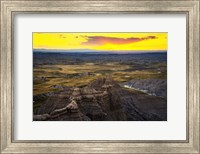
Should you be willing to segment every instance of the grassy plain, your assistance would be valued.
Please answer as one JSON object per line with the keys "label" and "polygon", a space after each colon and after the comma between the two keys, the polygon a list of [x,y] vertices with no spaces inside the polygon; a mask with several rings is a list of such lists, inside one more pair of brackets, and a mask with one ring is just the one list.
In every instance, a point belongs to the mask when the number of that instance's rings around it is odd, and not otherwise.
{"label": "grassy plain", "polygon": [[33,91],[34,95],[39,94],[60,90],[53,85],[66,86],[72,87],[77,86],[83,86],[96,79],[107,75],[111,75],[114,80],[119,82],[123,82],[128,81],[132,79],[139,78],[139,79],[148,78],[166,78],[166,71],[161,71],[156,68],[163,67],[165,67],[164,64],[156,64],[153,69],[144,69],[138,70],[134,68],[134,66],[123,64],[123,65],[119,63],[115,62],[110,62],[102,64],[88,63],[72,65],[41,65],[34,67],[33,72],[33,78],[34,76],[33,85]]}

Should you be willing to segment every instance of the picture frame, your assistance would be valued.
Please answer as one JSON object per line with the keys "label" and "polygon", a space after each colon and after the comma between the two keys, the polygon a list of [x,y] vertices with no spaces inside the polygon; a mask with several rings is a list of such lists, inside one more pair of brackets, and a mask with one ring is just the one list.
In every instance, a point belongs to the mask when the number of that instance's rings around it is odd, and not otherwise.
{"label": "picture frame", "polygon": [[[166,1],[164,0],[160,1],[152,0],[141,1],[135,0],[124,1],[118,0],[112,1],[90,0],[80,1],[44,0],[37,1],[33,0],[0,0],[1,4],[1,53],[0,51],[1,58],[1,84],[0,89],[1,93],[0,97],[1,101],[1,153],[191,153],[200,153],[199,118],[199,79],[200,75],[199,62],[199,25],[199,0],[189,0],[185,1],[173,0]],[[14,34],[13,27],[15,26],[13,21],[16,14],[21,14],[30,13],[32,14],[37,13],[57,13],[102,13],[124,13],[128,14],[135,13],[139,14],[143,13],[150,14],[163,14],[161,13],[178,14],[182,13],[187,15],[187,33],[186,37],[187,59],[186,58],[187,66],[187,75],[186,73],[187,81],[186,85],[187,97],[187,114],[186,118],[187,128],[186,133],[188,138],[184,141],[174,140],[173,141],[155,140],[150,141],[148,140],[139,141],[135,140],[132,141],[128,140],[113,141],[107,140],[80,140],[66,141],[54,140],[56,141],[38,140],[35,141],[27,140],[20,141],[14,140],[13,133],[15,129],[13,123],[14,117],[13,113],[14,105],[14,81],[13,76],[14,72],[13,65],[14,64],[13,60],[14,56],[13,52],[14,44],[13,46]]]}

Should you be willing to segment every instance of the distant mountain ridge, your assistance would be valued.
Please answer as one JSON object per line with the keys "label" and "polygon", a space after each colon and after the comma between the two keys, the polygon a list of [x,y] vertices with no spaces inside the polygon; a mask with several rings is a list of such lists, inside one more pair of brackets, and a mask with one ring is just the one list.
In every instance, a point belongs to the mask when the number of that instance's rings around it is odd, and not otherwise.
{"label": "distant mountain ridge", "polygon": [[96,54],[134,54],[151,53],[165,53],[168,51],[162,50],[145,50],[147,51],[143,50],[141,51],[139,50],[109,50],[111,51],[107,50],[99,50],[83,49],[72,49],[68,50],[58,49],[33,49],[33,53],[79,53]]}

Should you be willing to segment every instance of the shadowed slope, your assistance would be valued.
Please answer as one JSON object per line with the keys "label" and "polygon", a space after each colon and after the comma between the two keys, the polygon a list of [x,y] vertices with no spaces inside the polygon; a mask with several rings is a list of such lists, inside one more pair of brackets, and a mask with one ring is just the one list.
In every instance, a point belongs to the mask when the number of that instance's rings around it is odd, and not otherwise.
{"label": "shadowed slope", "polygon": [[[125,120],[138,121],[166,120],[166,99],[148,95],[134,90],[128,90],[123,88],[109,76],[104,78],[99,78],[91,83],[87,86],[80,88],[76,87],[68,88],[63,88],[63,90],[52,95],[48,99],[44,101],[43,105],[39,108],[34,117],[35,120],[65,120],[70,121],[85,120],[102,121],[100,120],[109,121],[123,121]],[[43,114],[47,118],[41,118]],[[151,97],[151,101],[148,101],[149,97]]]}

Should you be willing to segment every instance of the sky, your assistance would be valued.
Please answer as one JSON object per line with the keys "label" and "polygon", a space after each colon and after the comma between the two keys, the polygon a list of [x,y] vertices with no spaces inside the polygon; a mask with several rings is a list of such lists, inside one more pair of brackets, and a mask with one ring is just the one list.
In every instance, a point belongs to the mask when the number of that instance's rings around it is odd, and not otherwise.
{"label": "sky", "polygon": [[167,50],[167,33],[35,33],[34,31],[33,36],[33,49],[46,49],[67,50],[88,50],[109,51],[133,51],[131,52],[138,51],[160,51]]}

